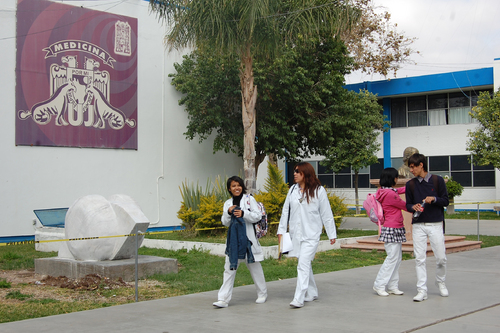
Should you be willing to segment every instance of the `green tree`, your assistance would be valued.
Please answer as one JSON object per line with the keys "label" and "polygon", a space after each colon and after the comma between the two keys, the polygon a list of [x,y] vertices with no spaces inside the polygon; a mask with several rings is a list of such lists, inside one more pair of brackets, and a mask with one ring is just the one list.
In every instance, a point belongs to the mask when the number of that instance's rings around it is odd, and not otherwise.
{"label": "green tree", "polygon": [[[255,81],[261,88],[256,105],[257,123],[255,147],[257,168],[266,155],[272,154],[280,158],[291,160],[301,159],[316,153],[321,146],[325,146],[336,133],[326,121],[335,110],[331,105],[339,104],[345,91],[342,86],[344,75],[349,72],[352,62],[342,41],[327,37],[307,40],[297,46],[284,48],[279,56],[272,60],[255,63]],[[174,64],[177,73],[171,75],[174,87],[184,94],[179,103],[185,106],[190,120],[185,134],[190,140],[198,136],[201,142],[215,132],[214,151],[221,150],[243,154],[243,132],[237,124],[241,113],[240,92],[236,87],[238,80],[238,62],[228,57],[220,56],[206,49],[202,51],[197,50],[186,56],[181,64]]]}
{"label": "green tree", "polygon": [[469,130],[468,137],[470,138],[467,144],[467,150],[471,152],[474,165],[487,165],[491,164],[496,168],[500,170],[500,90],[491,96],[489,92],[481,92],[476,106],[472,108],[471,117],[477,120],[479,123],[475,130]]}
{"label": "green tree", "polygon": [[361,91],[357,93],[350,91],[345,94],[345,98],[341,104],[335,108],[339,111],[335,113],[335,131],[339,133],[334,137],[329,147],[324,150],[322,154],[326,158],[320,163],[335,172],[337,172],[347,167],[351,167],[355,174],[354,182],[355,190],[356,211],[358,215],[360,211],[359,203],[358,186],[359,171],[363,168],[371,165],[377,163],[376,153],[380,148],[377,138],[380,132],[388,122],[386,122],[381,112],[383,107],[378,104],[376,96],[366,91]]}
{"label": "green tree", "polygon": [[349,28],[359,18],[359,10],[352,7],[349,0],[343,2],[322,0],[158,0],[150,0],[151,9],[160,19],[164,19],[171,28],[165,39],[170,48],[183,48],[187,46],[194,46],[201,50],[209,47],[221,54],[233,56],[239,60],[239,74],[242,103],[242,118],[244,135],[243,150],[245,181],[247,188],[252,192],[255,188],[255,148],[257,87],[254,83],[254,61],[260,59],[271,59],[282,49],[283,45],[294,45],[302,40],[317,36],[320,30],[329,31],[330,35],[335,36]]}

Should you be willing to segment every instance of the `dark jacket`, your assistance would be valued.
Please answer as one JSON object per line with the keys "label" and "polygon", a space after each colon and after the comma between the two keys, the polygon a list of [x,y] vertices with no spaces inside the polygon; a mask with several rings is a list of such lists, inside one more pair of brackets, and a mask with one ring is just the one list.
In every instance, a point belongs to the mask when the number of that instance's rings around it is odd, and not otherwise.
{"label": "dark jacket", "polygon": [[[449,199],[445,183],[443,178],[437,175],[433,175],[429,174],[424,179],[416,177],[406,183],[406,206],[408,211],[414,213],[413,205],[420,203],[428,196],[432,196],[437,199],[431,204],[425,204],[424,210],[417,219],[413,219],[412,223],[435,222],[440,222],[444,220],[444,207],[449,205]],[[433,177],[437,177],[434,180]]]}
{"label": "dark jacket", "polygon": [[[230,270],[236,270],[238,266],[238,259],[243,259],[247,258],[247,263],[253,263],[255,262],[251,248],[252,244],[248,239],[246,232],[246,226],[243,218],[238,218],[233,213],[231,216],[231,223],[228,230],[227,234],[226,249],[225,254],[228,255],[230,264]],[[241,210],[241,207],[236,207],[235,209]]]}

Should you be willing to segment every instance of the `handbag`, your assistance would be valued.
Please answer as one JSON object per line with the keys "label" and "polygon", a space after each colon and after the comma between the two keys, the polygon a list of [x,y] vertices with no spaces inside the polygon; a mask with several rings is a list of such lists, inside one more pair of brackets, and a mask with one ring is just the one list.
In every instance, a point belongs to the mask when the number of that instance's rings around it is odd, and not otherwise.
{"label": "handbag", "polygon": [[[282,234],[281,240],[279,246],[279,259],[281,258],[281,254],[286,253],[287,253],[293,250],[293,245],[289,231],[284,234]],[[289,204],[289,209],[287,223],[287,230],[288,228],[290,218],[291,208],[290,201]]]}
{"label": "handbag", "polygon": [[289,231],[288,233],[283,234],[281,238],[281,243],[280,245],[281,253],[287,253],[293,250],[293,246]]}

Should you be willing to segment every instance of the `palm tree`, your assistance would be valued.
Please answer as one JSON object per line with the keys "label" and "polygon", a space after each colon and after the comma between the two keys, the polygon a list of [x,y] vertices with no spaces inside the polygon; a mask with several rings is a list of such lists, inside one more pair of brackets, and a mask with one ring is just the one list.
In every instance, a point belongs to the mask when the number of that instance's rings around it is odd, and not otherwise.
{"label": "palm tree", "polygon": [[171,28],[164,39],[171,50],[187,47],[211,48],[220,53],[237,57],[240,61],[240,77],[242,100],[242,116],[244,132],[244,162],[245,184],[251,193],[256,189],[255,141],[256,121],[255,105],[257,98],[257,88],[254,84],[253,63],[255,59],[270,59],[278,54],[283,45],[293,45],[318,35],[321,30],[326,30],[334,36],[338,36],[358,20],[360,12],[351,4],[351,0],[181,0],[150,0],[150,6],[153,12]]}

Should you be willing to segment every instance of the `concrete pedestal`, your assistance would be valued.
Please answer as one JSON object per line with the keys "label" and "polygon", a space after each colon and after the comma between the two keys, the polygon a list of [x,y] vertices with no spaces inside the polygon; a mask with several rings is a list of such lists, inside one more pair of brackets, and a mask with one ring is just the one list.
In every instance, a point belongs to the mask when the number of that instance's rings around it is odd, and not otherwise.
{"label": "concrete pedestal", "polygon": [[[35,274],[49,275],[55,277],[64,276],[74,279],[78,279],[90,274],[96,274],[113,279],[121,277],[125,281],[135,281],[135,258],[118,260],[96,261],[81,261],[70,259],[56,258],[47,258],[35,259]],[[142,279],[157,273],[163,274],[170,273],[178,273],[178,267],[176,259],[139,255],[138,262],[138,278]]]}

